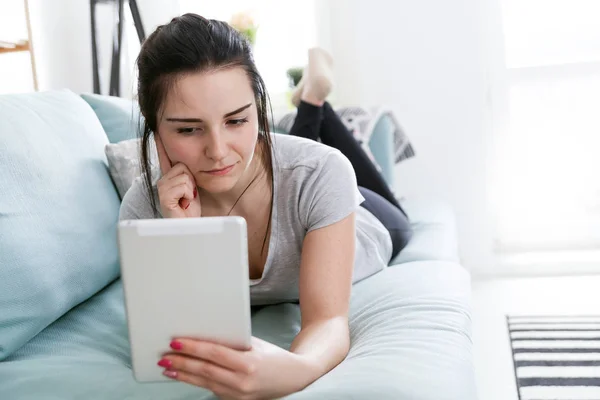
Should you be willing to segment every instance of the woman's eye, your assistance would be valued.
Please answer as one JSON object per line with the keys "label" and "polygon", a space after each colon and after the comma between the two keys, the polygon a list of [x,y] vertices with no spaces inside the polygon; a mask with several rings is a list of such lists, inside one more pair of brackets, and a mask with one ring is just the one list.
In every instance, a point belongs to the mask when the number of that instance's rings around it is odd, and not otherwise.
{"label": "woman's eye", "polygon": [[235,126],[243,125],[245,123],[249,121],[245,118],[242,119],[238,119],[230,120],[229,119],[228,124]]}
{"label": "woman's eye", "polygon": [[190,127],[188,128],[179,128],[178,127],[177,132],[185,135],[189,135],[193,134],[196,130],[197,128]]}

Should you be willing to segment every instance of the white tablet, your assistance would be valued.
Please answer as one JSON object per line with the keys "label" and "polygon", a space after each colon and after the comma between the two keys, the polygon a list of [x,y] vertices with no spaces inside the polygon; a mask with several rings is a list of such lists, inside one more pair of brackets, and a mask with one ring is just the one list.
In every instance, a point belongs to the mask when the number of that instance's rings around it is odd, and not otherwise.
{"label": "white tablet", "polygon": [[223,343],[235,348],[245,349],[250,347],[251,333],[247,236],[246,221],[240,217],[205,217],[195,218],[137,220],[120,221],[118,228],[119,250],[131,349],[132,365],[135,379],[141,382],[170,380],[162,375],[164,369],[156,365],[162,355],[170,350],[169,345],[174,337],[190,337]]}

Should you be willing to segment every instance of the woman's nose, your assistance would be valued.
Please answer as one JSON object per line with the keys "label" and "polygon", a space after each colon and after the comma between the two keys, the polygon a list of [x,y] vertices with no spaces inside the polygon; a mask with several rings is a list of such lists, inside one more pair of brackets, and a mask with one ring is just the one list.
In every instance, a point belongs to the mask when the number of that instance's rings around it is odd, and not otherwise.
{"label": "woman's nose", "polygon": [[227,145],[225,141],[221,136],[218,131],[211,132],[209,136],[208,141],[206,148],[206,156],[211,159],[218,160],[225,158],[227,154]]}

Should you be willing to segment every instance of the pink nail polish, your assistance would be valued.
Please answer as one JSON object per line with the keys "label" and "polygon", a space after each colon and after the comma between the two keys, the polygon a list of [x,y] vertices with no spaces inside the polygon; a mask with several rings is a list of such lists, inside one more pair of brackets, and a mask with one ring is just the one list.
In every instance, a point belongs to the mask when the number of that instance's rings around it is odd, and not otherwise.
{"label": "pink nail polish", "polygon": [[174,340],[170,343],[170,347],[175,350],[181,350],[183,346],[182,343],[175,340]]}
{"label": "pink nail polish", "polygon": [[177,373],[176,371],[166,370],[162,374],[170,378],[175,378],[177,377]]}
{"label": "pink nail polish", "polygon": [[172,366],[172,362],[169,360],[165,359],[161,359],[157,364],[158,366],[166,368],[170,368]]}

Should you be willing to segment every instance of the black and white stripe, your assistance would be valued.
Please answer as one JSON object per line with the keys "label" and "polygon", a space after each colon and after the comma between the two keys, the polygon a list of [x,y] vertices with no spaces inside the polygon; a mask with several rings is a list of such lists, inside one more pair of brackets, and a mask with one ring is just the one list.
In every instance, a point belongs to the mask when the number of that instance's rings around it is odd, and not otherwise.
{"label": "black and white stripe", "polygon": [[515,373],[520,400],[600,400],[600,316],[508,316],[507,320],[513,357]]}

